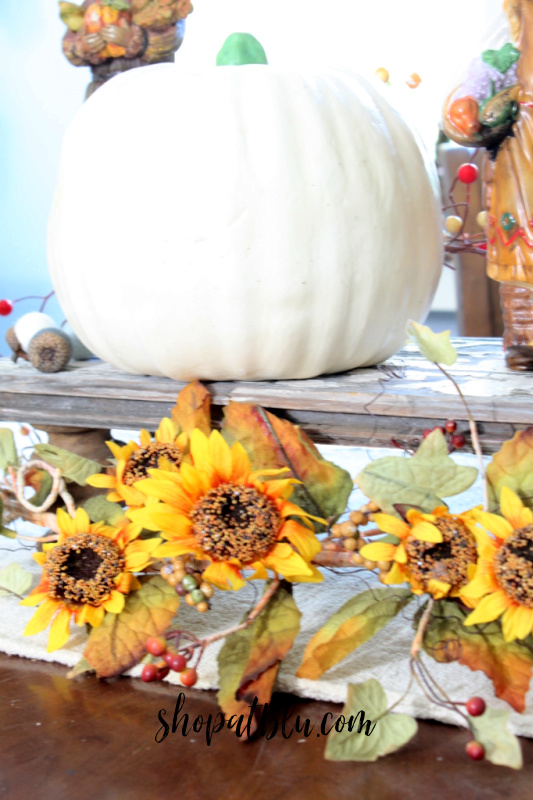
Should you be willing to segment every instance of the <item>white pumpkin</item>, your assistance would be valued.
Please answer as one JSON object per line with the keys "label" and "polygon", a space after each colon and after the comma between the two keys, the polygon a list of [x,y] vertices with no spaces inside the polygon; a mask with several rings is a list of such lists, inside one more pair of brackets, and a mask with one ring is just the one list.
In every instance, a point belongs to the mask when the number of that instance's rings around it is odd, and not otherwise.
{"label": "white pumpkin", "polygon": [[218,67],[203,73],[186,73],[174,65],[165,64],[128,71],[101,87],[78,112],[65,136],[58,186],[49,227],[49,267],[59,301],[74,331],[93,353],[125,371],[180,379],[266,379],[303,378],[379,363],[404,344],[407,319],[423,320],[437,285],[442,265],[441,215],[436,172],[406,122],[386,101],[381,90],[352,73],[334,72],[307,76],[260,65]]}

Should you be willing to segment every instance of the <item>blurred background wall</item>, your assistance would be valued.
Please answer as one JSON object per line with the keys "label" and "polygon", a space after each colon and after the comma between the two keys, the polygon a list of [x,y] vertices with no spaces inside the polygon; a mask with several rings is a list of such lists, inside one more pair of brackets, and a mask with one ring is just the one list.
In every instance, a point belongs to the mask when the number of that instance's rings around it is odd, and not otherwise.
{"label": "blurred background wall", "polygon": [[[391,91],[397,94],[407,113],[413,115],[429,148],[435,140],[442,99],[458,60],[468,60],[487,23],[500,11],[500,0],[447,0],[446,4],[415,0],[253,0],[194,0],[195,12],[188,18],[185,42],[176,56],[177,68],[200,68],[211,64],[226,35],[234,31],[249,31],[260,39],[272,64],[350,66],[372,78],[377,67],[387,67],[391,76]],[[63,132],[83,100],[90,77],[89,68],[73,68],[61,54],[61,39],[65,30],[55,0],[0,0],[0,296],[12,299],[28,295],[46,295],[51,289],[46,263],[46,226],[55,184]],[[0,318],[0,354],[7,355],[4,332],[19,314],[38,308],[38,300],[18,304],[10,318]],[[447,270],[436,302],[454,308],[453,277]],[[405,80],[412,72],[418,72],[424,80],[416,91],[407,88]],[[64,317],[54,300],[47,309],[59,324]]]}

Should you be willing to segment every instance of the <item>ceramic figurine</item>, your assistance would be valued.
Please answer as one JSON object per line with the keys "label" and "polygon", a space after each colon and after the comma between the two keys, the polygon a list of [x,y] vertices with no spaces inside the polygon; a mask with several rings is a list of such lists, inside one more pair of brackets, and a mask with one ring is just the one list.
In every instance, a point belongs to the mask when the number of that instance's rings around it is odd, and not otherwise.
{"label": "ceramic figurine", "polygon": [[485,194],[485,207],[488,213],[487,238],[487,275],[501,283],[500,291],[504,322],[504,341],[507,365],[514,369],[533,370],[533,304],[532,300],[533,278],[533,0],[505,0],[503,7],[508,19],[510,41],[498,50],[487,50],[471,65],[465,82],[452,93],[445,104],[443,127],[448,137],[462,145],[487,148],[483,171]]}
{"label": "ceramic figurine", "polygon": [[86,98],[113,75],[132,68],[160,62],[173,61],[175,52],[180,46],[183,40],[186,18],[193,10],[190,0],[86,0],[80,5],[60,0],[60,15],[68,29],[63,39],[63,53],[74,66],[91,66],[93,79],[87,90]]}

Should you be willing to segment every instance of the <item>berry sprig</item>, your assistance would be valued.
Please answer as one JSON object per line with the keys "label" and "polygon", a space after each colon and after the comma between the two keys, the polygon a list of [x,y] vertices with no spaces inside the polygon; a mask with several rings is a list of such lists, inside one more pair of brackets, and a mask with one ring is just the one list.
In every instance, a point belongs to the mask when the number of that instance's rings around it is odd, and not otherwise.
{"label": "berry sprig", "polygon": [[379,569],[379,582],[384,582],[385,575],[389,572],[392,562],[384,561],[376,562],[362,557],[359,551],[367,542],[360,529],[365,527],[374,520],[374,514],[380,510],[379,506],[372,500],[358,509],[351,511],[347,520],[341,522],[337,522],[331,526],[330,535],[323,541],[322,550],[336,552],[346,551],[352,553],[351,560],[354,565],[372,571]]}
{"label": "berry sprig", "polygon": [[145,649],[148,654],[159,659],[158,661],[144,664],[141,675],[141,679],[145,682],[151,682],[164,679],[171,670],[179,674],[182,685],[189,687],[194,686],[198,679],[196,667],[192,667],[188,666],[188,660],[185,655],[169,647],[167,640],[163,637],[150,637],[145,644]]}
{"label": "berry sprig", "polygon": [[466,443],[466,438],[463,433],[457,432],[457,422],[454,420],[447,420],[443,426],[436,426],[433,428],[428,428],[423,431],[423,437],[424,439],[435,430],[440,430],[445,438],[448,446],[448,452],[451,453],[464,447]]}
{"label": "berry sprig", "polygon": [[[485,256],[487,246],[486,231],[488,224],[488,215],[486,211],[480,211],[475,219],[482,232],[476,233],[467,233],[465,228],[470,208],[470,187],[478,179],[479,169],[475,163],[467,162],[460,165],[457,171],[456,176],[448,192],[449,204],[442,209],[445,218],[444,223],[445,231],[449,237],[445,243],[445,252],[449,253],[470,252]],[[458,181],[466,187],[466,200],[462,202],[457,202],[454,197],[454,191]]]}
{"label": "berry sprig", "polygon": [[213,587],[210,583],[203,581],[201,572],[196,571],[187,562],[185,558],[172,558],[169,563],[165,564],[161,569],[160,573],[170,586],[174,587],[177,594],[184,598],[186,603],[191,606],[195,606],[197,611],[201,613],[207,612],[210,608],[209,600],[213,597],[214,591]]}
{"label": "berry sprig", "polygon": [[0,299],[0,316],[9,316],[12,312],[15,304],[21,302],[29,300],[42,300],[41,305],[38,311],[43,312],[47,303],[55,293],[55,291],[53,291],[44,296],[27,296],[11,300],[6,298]]}

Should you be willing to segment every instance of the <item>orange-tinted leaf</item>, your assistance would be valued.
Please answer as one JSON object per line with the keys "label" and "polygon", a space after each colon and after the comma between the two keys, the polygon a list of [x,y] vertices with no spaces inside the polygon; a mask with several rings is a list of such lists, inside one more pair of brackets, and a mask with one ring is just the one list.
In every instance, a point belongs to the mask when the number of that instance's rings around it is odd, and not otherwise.
{"label": "orange-tinted leaf", "polygon": [[30,502],[36,506],[41,506],[49,495],[52,488],[53,480],[51,475],[46,470],[40,469],[32,468],[25,474],[25,484],[35,489],[35,495],[30,498]]}
{"label": "orange-tinted leaf", "polygon": [[523,431],[517,432],[512,439],[504,443],[500,451],[495,454],[487,466],[486,473],[489,486],[491,508],[496,508],[499,503],[499,499],[502,487],[507,486],[520,496],[526,505],[533,508],[533,426]]}
{"label": "orange-tinted leaf", "polygon": [[348,498],[353,488],[353,481],[347,471],[324,459],[309,437],[297,426],[257,407],[249,404],[230,402],[223,412],[225,416],[222,433],[230,445],[237,441],[243,445],[251,459],[253,469],[261,469],[290,467],[293,476],[302,482],[305,488],[297,486],[293,495],[294,502],[309,512],[324,518],[337,516],[345,510]]}
{"label": "orange-tinted leaf", "polygon": [[179,606],[179,598],[174,589],[160,577],[154,577],[145,581],[140,589],[127,597],[123,611],[119,615],[107,613],[101,625],[92,630],[84,652],[84,656],[100,677],[113,677],[129,669],[138,662],[144,651],[145,642],[149,637],[162,635],[168,628]]}
{"label": "orange-tinted leaf", "polygon": [[481,670],[492,680],[496,696],[506,701],[519,713],[525,709],[525,696],[528,690],[533,668],[533,641],[531,637],[523,641],[506,642],[503,637],[500,622],[495,622],[478,626],[464,626],[463,621],[469,612],[464,610],[453,600],[441,600],[436,603],[424,639],[424,650],[440,663],[457,661],[473,670]]}
{"label": "orange-tinted leaf", "polygon": [[298,677],[316,680],[326,671],[338,663],[358,647],[378,633],[413,597],[411,590],[394,587],[364,591],[347,601],[308,642],[301,665],[296,673]]}
{"label": "orange-tinted leaf", "polygon": [[[256,697],[259,706],[269,702],[280,663],[290,649],[299,630],[301,615],[290,592],[290,585],[283,582],[278,590],[258,617],[249,627],[233,634],[227,638],[218,656],[220,687],[218,695],[218,701],[226,717],[243,714],[246,720],[250,712],[249,708]],[[253,720],[248,733],[252,736],[257,726],[257,721]]]}
{"label": "orange-tinted leaf", "polygon": [[179,427],[180,432],[190,432],[196,427],[209,436],[211,429],[210,402],[210,395],[206,388],[198,381],[194,381],[186,386],[179,394],[177,398],[176,405],[172,408],[171,415],[173,420]]}

